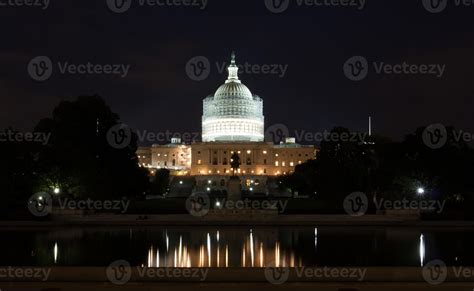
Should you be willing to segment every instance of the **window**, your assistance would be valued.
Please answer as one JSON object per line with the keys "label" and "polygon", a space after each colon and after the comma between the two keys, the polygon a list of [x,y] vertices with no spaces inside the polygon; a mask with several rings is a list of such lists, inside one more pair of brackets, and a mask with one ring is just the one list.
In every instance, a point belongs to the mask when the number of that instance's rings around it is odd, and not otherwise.
{"label": "window", "polygon": [[227,165],[228,161],[227,163],[227,159],[225,156],[223,159],[223,165]]}
{"label": "window", "polygon": [[172,161],[172,166],[175,166],[176,165],[176,161],[174,158]]}
{"label": "window", "polygon": [[197,162],[199,166],[200,165],[202,164],[202,160],[198,160]]}
{"label": "window", "polygon": [[279,167],[277,166],[279,166],[279,162],[277,161],[275,161],[275,166]]}
{"label": "window", "polygon": [[267,159],[264,159],[263,162],[265,164],[267,164]]}

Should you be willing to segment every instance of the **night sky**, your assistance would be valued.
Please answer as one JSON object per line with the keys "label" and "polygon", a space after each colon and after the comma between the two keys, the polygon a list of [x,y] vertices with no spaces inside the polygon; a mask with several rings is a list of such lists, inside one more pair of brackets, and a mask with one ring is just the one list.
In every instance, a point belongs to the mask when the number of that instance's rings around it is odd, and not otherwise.
{"label": "night sky", "polygon": [[[252,92],[263,98],[266,127],[281,122],[292,130],[325,131],[339,125],[355,130],[365,130],[368,114],[374,117],[374,131],[397,139],[423,125],[441,123],[473,132],[474,6],[458,6],[451,0],[445,10],[437,14],[426,11],[421,0],[369,0],[361,11],[354,7],[316,7],[300,6],[293,0],[287,10],[280,14],[270,13],[263,0],[209,0],[206,8],[175,6],[160,7],[140,6],[138,0],[134,0],[130,9],[122,14],[111,12],[105,0],[51,0],[48,8],[0,6],[1,41],[0,46],[0,128],[11,126],[20,130],[31,130],[40,119],[49,116],[60,100],[99,93],[124,122],[134,128],[151,131],[195,132],[201,129],[202,99],[211,94],[224,82],[228,73],[220,74],[215,65],[230,61],[231,51],[236,50],[238,64],[275,64],[289,67],[285,75],[256,73],[239,75]],[[366,79],[353,82],[344,76],[343,65],[351,56],[363,56],[370,62],[446,65],[444,75],[439,78],[433,75],[395,75],[377,74],[372,67]],[[58,62],[130,65],[130,72],[125,78],[115,75],[83,75],[61,74],[55,65],[52,77],[43,82],[33,80],[26,69],[35,56],[48,56],[54,64]],[[204,56],[211,62],[210,76],[202,81],[192,80],[186,73],[186,63],[195,56]]]}

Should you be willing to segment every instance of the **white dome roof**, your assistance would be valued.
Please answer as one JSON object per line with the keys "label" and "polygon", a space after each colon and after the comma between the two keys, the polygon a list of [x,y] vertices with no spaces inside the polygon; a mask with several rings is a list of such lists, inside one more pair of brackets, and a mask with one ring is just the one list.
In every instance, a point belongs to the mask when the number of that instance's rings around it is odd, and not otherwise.
{"label": "white dome roof", "polygon": [[219,87],[214,96],[214,97],[219,98],[235,97],[240,98],[248,98],[252,100],[253,96],[251,92],[248,88],[248,87],[241,83],[237,82],[227,82]]}
{"label": "white dome roof", "polygon": [[236,54],[232,53],[232,58],[231,63],[228,69],[229,76],[225,83],[219,87],[214,96],[216,98],[225,98],[229,97],[232,98],[253,99],[253,96],[251,92],[248,87],[241,83],[238,77],[238,72],[239,68],[237,66],[235,62],[235,55]]}

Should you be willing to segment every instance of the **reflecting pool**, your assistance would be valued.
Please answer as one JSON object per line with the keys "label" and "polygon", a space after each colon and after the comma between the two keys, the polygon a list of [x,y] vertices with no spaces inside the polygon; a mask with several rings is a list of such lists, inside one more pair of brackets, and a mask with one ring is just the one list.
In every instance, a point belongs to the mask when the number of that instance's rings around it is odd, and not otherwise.
{"label": "reflecting pool", "polygon": [[421,266],[431,260],[440,259],[451,265],[474,265],[474,229],[468,228],[356,227],[158,227],[130,228],[96,227],[74,228],[52,228],[37,230],[0,230],[0,266],[106,266],[116,260],[123,259],[136,266],[161,267],[263,267],[271,265],[294,267],[303,266]]}

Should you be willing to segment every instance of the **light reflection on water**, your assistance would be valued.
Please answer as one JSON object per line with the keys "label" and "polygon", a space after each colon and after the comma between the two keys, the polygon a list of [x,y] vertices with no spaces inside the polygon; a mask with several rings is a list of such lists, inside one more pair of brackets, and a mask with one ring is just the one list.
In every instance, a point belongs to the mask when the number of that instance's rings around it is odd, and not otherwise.
{"label": "light reflection on water", "polygon": [[474,265],[474,255],[471,250],[474,239],[474,229],[438,228],[423,229],[396,227],[247,227],[212,227],[167,227],[105,228],[99,227],[79,228],[59,228],[36,230],[0,230],[0,266],[107,266],[115,260],[127,260],[134,266],[167,267],[251,267],[260,268],[271,265],[290,267],[310,266],[422,266],[433,259],[440,259],[451,265]]}
{"label": "light reflection on water", "polygon": [[214,233],[207,233],[205,242],[194,248],[183,242],[183,237],[175,238],[166,233],[165,240],[166,250],[163,250],[153,244],[149,246],[147,258],[145,265],[148,267],[210,267],[225,268],[230,266],[235,267],[258,267],[262,268],[270,265],[278,267],[291,267],[302,266],[302,260],[300,256],[296,256],[294,251],[282,249],[280,242],[277,241],[273,244],[265,242],[251,229],[239,250],[241,255],[238,261],[236,260],[229,264],[229,253],[234,251],[227,241],[225,236],[221,237],[219,230]]}

